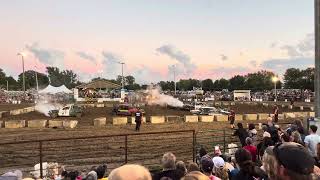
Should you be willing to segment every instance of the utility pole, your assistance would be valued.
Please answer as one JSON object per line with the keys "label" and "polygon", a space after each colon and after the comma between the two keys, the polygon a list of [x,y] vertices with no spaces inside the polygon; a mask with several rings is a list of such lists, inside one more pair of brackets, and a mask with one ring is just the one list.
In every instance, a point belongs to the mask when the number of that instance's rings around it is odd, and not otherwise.
{"label": "utility pole", "polygon": [[24,54],[22,53],[18,53],[18,55],[20,55],[22,59],[22,63],[23,75],[23,86],[24,96],[26,94],[25,91],[26,91],[25,84],[25,76],[24,63]]}
{"label": "utility pole", "polygon": [[7,91],[9,91],[9,85],[8,80],[6,81],[7,85]]}
{"label": "utility pole", "polygon": [[315,79],[314,83],[315,90],[314,88],[315,96],[315,116],[318,117],[320,116],[320,0],[314,0],[314,13],[315,37]]}
{"label": "utility pole", "polygon": [[121,63],[122,69],[122,79],[121,83],[122,85],[122,89],[124,89],[124,71],[123,73],[124,65],[126,63],[122,62],[118,62],[120,65]]}
{"label": "utility pole", "polygon": [[39,89],[38,82],[37,72],[35,71],[36,85],[37,93]]}
{"label": "utility pole", "polygon": [[176,67],[174,64],[173,66],[174,80],[174,93],[176,96]]}

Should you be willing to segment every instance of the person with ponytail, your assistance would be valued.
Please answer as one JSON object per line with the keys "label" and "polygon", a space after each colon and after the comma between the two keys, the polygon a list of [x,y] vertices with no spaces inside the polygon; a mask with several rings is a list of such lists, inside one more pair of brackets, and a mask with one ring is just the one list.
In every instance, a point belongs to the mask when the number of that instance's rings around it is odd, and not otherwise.
{"label": "person with ponytail", "polygon": [[262,169],[255,165],[255,164],[252,160],[252,158],[250,152],[246,150],[241,148],[242,149],[238,149],[235,153],[235,157],[236,163],[240,171],[232,177],[231,176],[231,180],[246,180],[267,179],[267,175]]}

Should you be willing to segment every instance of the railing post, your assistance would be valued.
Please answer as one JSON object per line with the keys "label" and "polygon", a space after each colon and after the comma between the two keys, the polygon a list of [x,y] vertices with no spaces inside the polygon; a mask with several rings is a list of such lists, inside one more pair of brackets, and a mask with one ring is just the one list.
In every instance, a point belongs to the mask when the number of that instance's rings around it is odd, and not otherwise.
{"label": "railing post", "polygon": [[128,142],[128,135],[125,135],[125,164],[129,163],[128,162],[128,147],[127,142],[128,144],[127,140]]}
{"label": "railing post", "polygon": [[42,160],[43,162],[42,157],[42,141],[39,141],[39,149],[40,163],[40,178],[43,179],[43,163]]}
{"label": "railing post", "polygon": [[195,130],[191,131],[193,132],[193,143],[192,148],[193,146],[192,150],[193,154],[193,162],[195,162],[195,152],[196,146],[195,148],[196,144],[196,141]]}
{"label": "railing post", "polygon": [[224,150],[223,151],[225,155],[226,151],[226,132],[224,127],[223,132],[223,145],[224,149],[223,147]]}

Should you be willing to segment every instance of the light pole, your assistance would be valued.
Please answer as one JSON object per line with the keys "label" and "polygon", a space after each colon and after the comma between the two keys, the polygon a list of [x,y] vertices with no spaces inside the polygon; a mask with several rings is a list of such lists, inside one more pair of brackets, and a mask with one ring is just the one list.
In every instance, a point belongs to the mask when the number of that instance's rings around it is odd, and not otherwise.
{"label": "light pole", "polygon": [[274,82],[274,86],[275,96],[275,103],[277,100],[277,89],[276,85],[278,81],[279,80],[277,76],[273,76],[275,77],[272,77],[272,82]]}
{"label": "light pole", "polygon": [[174,92],[176,96],[176,67],[174,64],[173,66],[174,80]]}
{"label": "light pole", "polygon": [[23,75],[23,86],[24,96],[25,94],[26,89],[25,86],[25,77],[24,62],[24,58],[25,54],[23,53],[19,53],[16,55],[21,56],[22,60]]}
{"label": "light pole", "polygon": [[125,63],[123,62],[119,62],[117,63],[121,64],[122,68],[122,80],[121,81],[122,85],[122,89],[124,89],[124,79],[123,68]]}

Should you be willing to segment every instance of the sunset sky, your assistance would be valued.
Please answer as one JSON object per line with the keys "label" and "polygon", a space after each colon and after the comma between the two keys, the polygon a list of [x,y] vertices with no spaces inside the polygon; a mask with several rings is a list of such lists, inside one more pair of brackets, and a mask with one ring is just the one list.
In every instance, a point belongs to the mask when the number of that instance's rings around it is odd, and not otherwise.
{"label": "sunset sky", "polygon": [[229,78],[237,74],[243,74],[264,69],[273,71],[280,75],[289,67],[304,68],[314,66],[314,35],[313,0],[270,0],[266,1],[254,0],[2,0],[0,8],[0,66],[6,73],[15,77],[22,71],[21,58],[17,56],[18,52],[26,52],[25,63],[26,69],[34,69],[45,73],[45,66],[56,66],[63,69],[71,69],[78,73],[81,80],[86,81],[94,77],[101,76],[108,78],[113,78],[121,73],[121,66],[116,62],[121,61],[125,62],[125,75],[134,75],[139,83],[154,82],[161,80],[173,80],[172,68],[174,64],[179,78],[217,79],[222,77]]}

